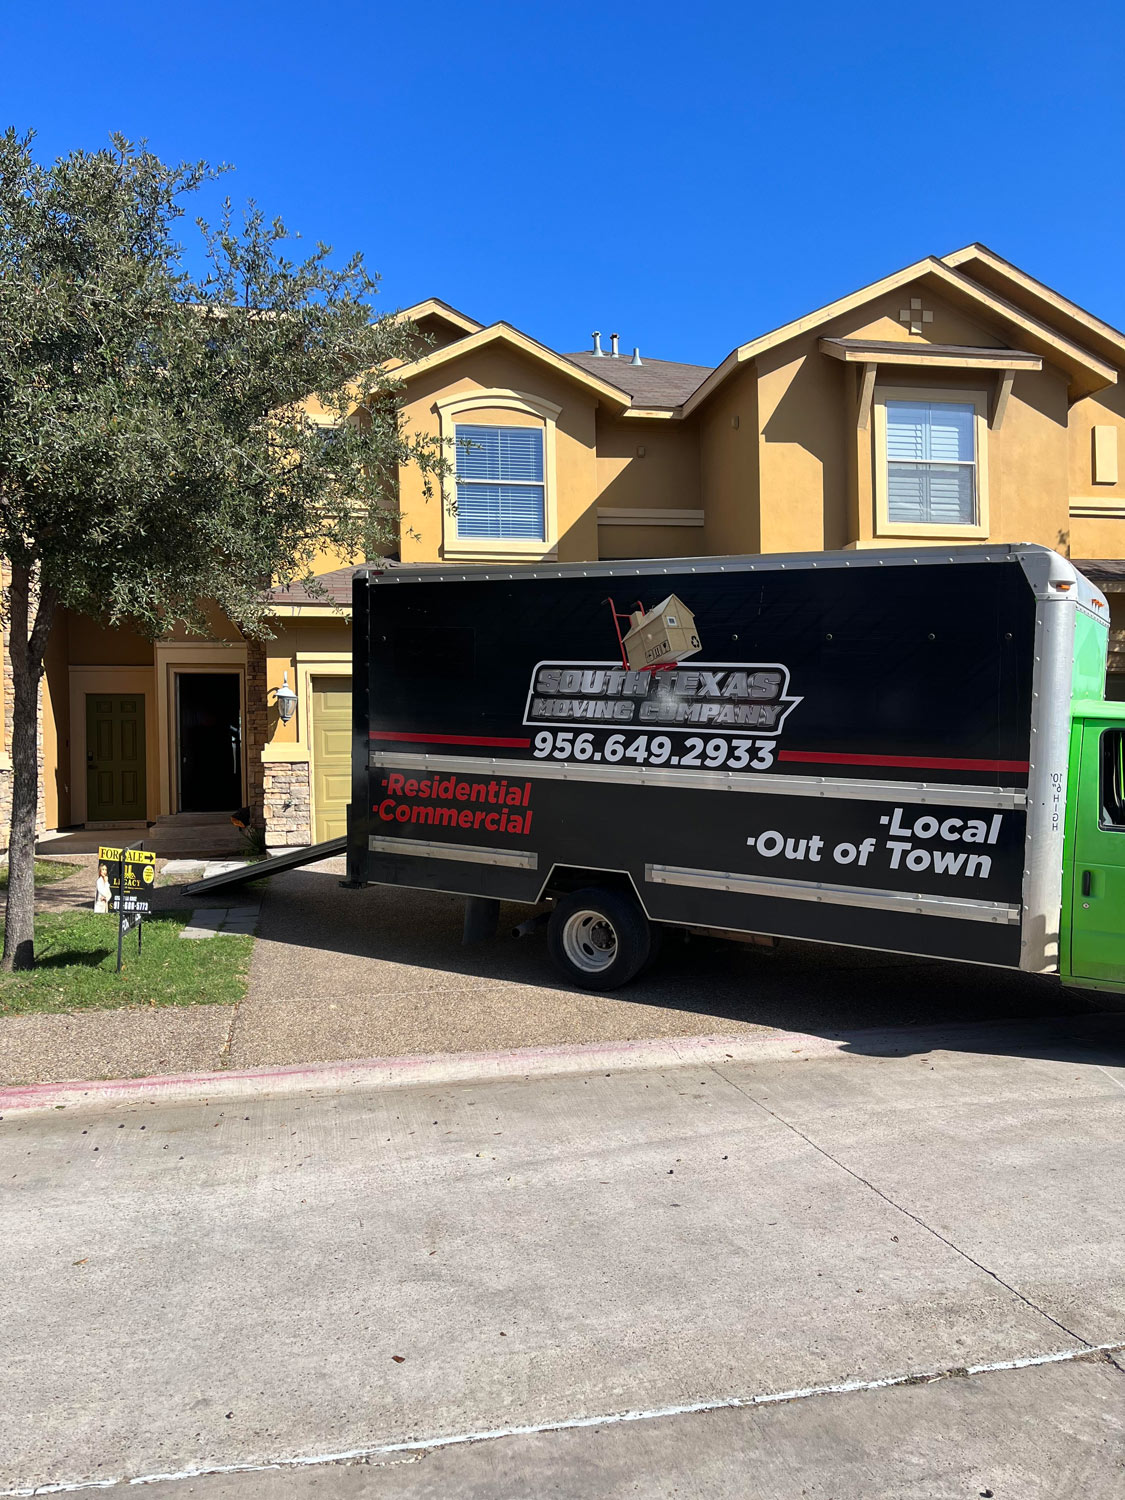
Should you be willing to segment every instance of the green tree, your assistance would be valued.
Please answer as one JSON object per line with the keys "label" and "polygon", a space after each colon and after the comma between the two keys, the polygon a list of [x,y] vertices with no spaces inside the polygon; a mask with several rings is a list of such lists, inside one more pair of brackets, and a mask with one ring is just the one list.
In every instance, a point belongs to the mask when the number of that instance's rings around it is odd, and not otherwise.
{"label": "green tree", "polygon": [[[212,600],[249,636],[270,634],[263,592],[269,581],[309,577],[316,554],[327,544],[360,559],[397,532],[396,479],[400,464],[417,463],[430,483],[444,465],[434,443],[404,429],[392,366],[417,354],[418,331],[396,317],[372,315],[376,281],[358,254],[339,268],[325,244],[290,259],[292,239],[280,220],[269,220],[252,204],[236,219],[228,198],[216,225],[195,219],[201,240],[190,263],[175,234],[187,200],[219,174],[203,162],[170,165],[118,136],[101,152],[77,151],[48,165],[35,160],[32,137],[9,131],[0,138],[0,551],[10,571],[7,604],[14,692],[12,731],[13,800],[3,966],[22,970],[34,964],[34,849],[37,808],[37,706],[47,640],[60,606],[114,624],[127,621],[155,639],[178,622],[203,631],[202,601]],[[316,395],[334,424],[329,432],[308,420],[303,403]]]}

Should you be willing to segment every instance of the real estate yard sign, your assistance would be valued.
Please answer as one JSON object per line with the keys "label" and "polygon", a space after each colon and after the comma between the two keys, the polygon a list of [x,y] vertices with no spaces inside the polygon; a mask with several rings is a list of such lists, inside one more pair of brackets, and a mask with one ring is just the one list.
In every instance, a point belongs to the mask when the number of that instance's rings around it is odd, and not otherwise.
{"label": "real estate yard sign", "polygon": [[117,972],[122,968],[122,945],[124,934],[135,926],[138,932],[138,955],[142,945],[142,917],[150,912],[148,893],[154,884],[156,855],[137,846],[129,847],[101,846],[99,850],[99,870],[95,909],[114,910],[118,913],[118,941]]}

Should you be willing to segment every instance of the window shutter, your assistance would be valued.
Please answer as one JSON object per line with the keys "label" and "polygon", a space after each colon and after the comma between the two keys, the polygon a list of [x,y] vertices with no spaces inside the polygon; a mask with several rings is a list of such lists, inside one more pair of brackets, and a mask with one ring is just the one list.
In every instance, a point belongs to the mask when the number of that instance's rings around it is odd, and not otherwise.
{"label": "window shutter", "polygon": [[972,462],[974,458],[974,440],[973,425],[975,412],[973,406],[956,406],[949,404],[934,403],[929,409],[929,452],[923,456],[936,461],[953,462]]}
{"label": "window shutter", "polygon": [[975,413],[974,405],[948,402],[888,401],[886,405],[888,521],[900,524],[972,525],[976,518]]}
{"label": "window shutter", "polygon": [[888,467],[888,519],[893,522],[951,525],[972,525],[975,519],[975,491],[973,466],[921,465],[892,463]]}
{"label": "window shutter", "polygon": [[930,456],[926,450],[926,434],[928,407],[912,403],[888,402],[886,406],[887,436],[887,456],[890,461],[922,460]]}

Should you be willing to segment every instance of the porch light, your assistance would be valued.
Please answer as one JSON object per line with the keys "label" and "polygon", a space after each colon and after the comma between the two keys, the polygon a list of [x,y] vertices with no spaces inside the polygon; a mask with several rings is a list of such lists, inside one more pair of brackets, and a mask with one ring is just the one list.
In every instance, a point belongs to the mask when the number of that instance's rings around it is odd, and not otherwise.
{"label": "porch light", "polygon": [[286,724],[291,720],[295,712],[297,704],[297,694],[288,686],[288,674],[285,670],[282,685],[275,690],[277,707],[281,723]]}

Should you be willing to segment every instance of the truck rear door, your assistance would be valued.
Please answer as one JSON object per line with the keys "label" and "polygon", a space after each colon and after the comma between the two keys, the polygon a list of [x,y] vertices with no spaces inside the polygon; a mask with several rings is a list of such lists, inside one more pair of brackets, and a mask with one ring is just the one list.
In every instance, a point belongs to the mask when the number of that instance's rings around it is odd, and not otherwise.
{"label": "truck rear door", "polygon": [[1072,861],[1068,876],[1073,882],[1071,906],[1070,973],[1074,979],[1114,983],[1125,989],[1125,729],[1119,720],[1084,719],[1077,759],[1078,778]]}

